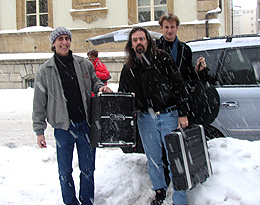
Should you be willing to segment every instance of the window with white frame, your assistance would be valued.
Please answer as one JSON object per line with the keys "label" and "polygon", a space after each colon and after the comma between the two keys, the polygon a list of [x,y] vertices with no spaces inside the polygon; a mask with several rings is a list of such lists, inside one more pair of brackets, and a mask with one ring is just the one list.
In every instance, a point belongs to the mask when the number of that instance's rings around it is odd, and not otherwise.
{"label": "window with white frame", "polygon": [[26,0],[26,25],[27,27],[34,26],[48,26],[48,4],[47,0]]}
{"label": "window with white frame", "polygon": [[154,21],[158,21],[161,15],[165,13],[167,13],[167,0],[138,0],[138,21],[141,22]]}

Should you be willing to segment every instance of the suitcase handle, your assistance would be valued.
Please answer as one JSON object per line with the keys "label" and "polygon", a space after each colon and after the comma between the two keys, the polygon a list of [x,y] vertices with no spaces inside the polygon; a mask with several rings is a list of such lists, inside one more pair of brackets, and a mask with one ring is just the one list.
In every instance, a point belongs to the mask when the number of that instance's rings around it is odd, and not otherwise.
{"label": "suitcase handle", "polygon": [[182,135],[184,139],[188,137],[187,136],[184,130],[186,128],[183,129],[181,126],[179,129],[182,134]]}
{"label": "suitcase handle", "polygon": [[174,130],[176,131],[180,131],[185,139],[187,136],[185,132],[186,129],[191,129],[192,127],[196,127],[194,125],[190,125],[184,128],[180,127],[181,128]]}
{"label": "suitcase handle", "polygon": [[99,97],[102,95],[105,96],[118,96],[131,97],[135,97],[135,93],[132,92],[130,93],[117,92],[109,93],[98,92],[96,96]]}

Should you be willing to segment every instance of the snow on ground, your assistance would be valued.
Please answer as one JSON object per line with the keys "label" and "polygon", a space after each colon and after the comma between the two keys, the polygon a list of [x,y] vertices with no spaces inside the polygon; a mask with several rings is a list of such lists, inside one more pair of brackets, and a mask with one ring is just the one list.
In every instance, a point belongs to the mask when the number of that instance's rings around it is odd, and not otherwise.
{"label": "snow on ground", "polygon": [[[31,114],[32,110],[33,89],[29,89],[22,90],[0,90],[1,101],[0,102],[0,204],[19,205],[63,205],[62,201],[58,176],[55,147],[52,128],[48,127],[46,132],[48,147],[45,149],[38,148],[36,144],[36,137],[32,130]],[[250,141],[227,138],[219,138],[208,142],[210,157],[213,170],[213,174],[206,182],[187,192],[190,205],[256,205],[260,204],[260,141],[248,142]],[[120,149],[114,148],[98,148],[96,156],[95,187],[95,205],[148,205],[155,194],[151,190],[151,184],[147,170],[147,162],[144,154],[124,154]],[[76,151],[73,164],[74,170],[73,174],[77,192],[79,187],[79,172]],[[172,187],[167,191],[167,198],[164,204],[171,204]],[[115,90],[117,85],[110,84],[109,86]]]}

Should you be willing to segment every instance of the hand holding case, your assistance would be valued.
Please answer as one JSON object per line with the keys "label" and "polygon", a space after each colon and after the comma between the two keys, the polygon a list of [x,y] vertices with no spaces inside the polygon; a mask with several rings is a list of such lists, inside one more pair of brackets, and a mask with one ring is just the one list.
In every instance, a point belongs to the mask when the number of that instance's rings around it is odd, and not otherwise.
{"label": "hand holding case", "polygon": [[168,149],[168,158],[170,162],[170,169],[172,174],[173,182],[175,190],[188,190],[193,188],[197,186],[197,184],[204,182],[212,175],[212,169],[210,161],[204,129],[202,125],[193,125],[189,127],[181,130],[176,130],[165,136],[166,146],[167,151]]}

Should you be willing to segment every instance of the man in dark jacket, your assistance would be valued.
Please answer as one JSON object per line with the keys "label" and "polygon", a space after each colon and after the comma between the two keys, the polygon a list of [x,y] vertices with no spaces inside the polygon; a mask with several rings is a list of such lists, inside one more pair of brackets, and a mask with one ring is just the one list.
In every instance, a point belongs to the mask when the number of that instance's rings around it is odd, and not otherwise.
{"label": "man in dark jacket", "polygon": [[[45,140],[44,131],[47,126],[46,119],[54,129],[54,135],[56,142],[58,168],[63,200],[64,204],[78,205],[80,200],[82,205],[89,205],[94,204],[94,180],[95,158],[95,149],[91,148],[89,140],[89,119],[91,92],[113,92],[101,82],[94,72],[93,65],[89,60],[73,55],[70,49],[72,37],[71,31],[63,27],[58,27],[51,33],[50,38],[54,55],[52,58],[39,67],[36,74],[35,81],[35,88],[33,104],[33,128],[37,136],[37,143],[41,149],[48,147]],[[75,188],[72,176],[72,168],[73,152],[75,143],[77,148],[80,172],[80,181],[79,202],[75,195]]]}
{"label": "man in dark jacket", "polygon": [[167,13],[169,14],[164,14],[160,17],[159,21],[160,27],[163,33],[163,34],[160,39],[156,40],[157,47],[164,50],[170,54],[175,62],[185,81],[191,81],[197,78],[197,76],[196,71],[197,71],[201,79],[203,79],[207,77],[207,72],[205,59],[204,57],[200,57],[197,61],[195,67],[192,64],[192,53],[190,47],[186,44],[180,41],[177,36],[177,33],[180,22],[179,18],[171,13]]}
{"label": "man in dark jacket", "polygon": [[[159,20],[159,24],[163,34],[160,39],[156,40],[157,47],[164,50],[169,53],[172,57],[178,68],[182,76],[187,83],[200,79],[203,82],[211,80],[208,74],[208,69],[204,57],[200,57],[197,61],[195,67],[192,64],[192,52],[190,47],[186,44],[178,39],[177,34],[178,28],[180,24],[179,18],[175,15],[171,13],[161,15]],[[163,147],[163,160],[165,165],[164,168],[166,175],[166,181],[169,185],[168,168],[168,163],[165,154],[165,150]]]}
{"label": "man in dark jacket", "polygon": [[[185,85],[183,79],[180,74],[171,57],[167,52],[157,49],[155,43],[146,29],[142,27],[136,27],[131,30],[125,49],[128,59],[122,70],[118,90],[124,92],[135,92],[136,108],[138,112],[137,122],[145,153],[148,159],[148,171],[153,185],[153,189],[156,193],[155,199],[152,202],[153,205],[162,204],[166,196],[167,187],[163,170],[162,153],[162,144],[165,144],[164,136],[178,127],[184,127],[188,126],[188,107],[187,103],[188,99]],[[186,193],[181,191],[174,191],[172,199],[175,204],[187,204],[187,200]]]}

